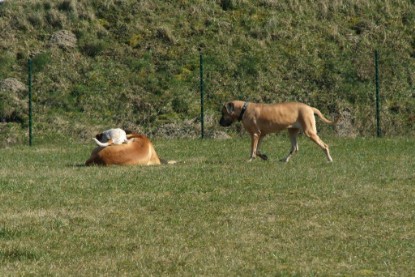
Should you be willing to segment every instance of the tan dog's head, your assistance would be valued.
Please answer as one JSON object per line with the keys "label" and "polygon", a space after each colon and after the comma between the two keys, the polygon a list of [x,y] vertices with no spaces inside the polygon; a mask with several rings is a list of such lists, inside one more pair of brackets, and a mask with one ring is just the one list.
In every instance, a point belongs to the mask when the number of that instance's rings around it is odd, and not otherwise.
{"label": "tan dog's head", "polygon": [[220,120],[219,123],[221,126],[226,127],[230,126],[234,121],[238,120],[239,115],[240,105],[239,105],[241,101],[232,101],[224,104],[222,110],[222,115]]}
{"label": "tan dog's head", "polygon": [[222,111],[222,116],[220,119],[219,124],[224,127],[227,127],[231,125],[235,120],[236,119],[235,114],[235,105],[233,102],[230,102],[223,104]]}

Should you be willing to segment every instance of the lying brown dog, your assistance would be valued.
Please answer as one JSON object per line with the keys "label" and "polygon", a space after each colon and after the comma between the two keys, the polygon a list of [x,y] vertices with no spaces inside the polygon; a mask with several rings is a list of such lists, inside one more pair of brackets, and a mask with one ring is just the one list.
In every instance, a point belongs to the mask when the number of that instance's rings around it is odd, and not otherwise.
{"label": "lying brown dog", "polygon": [[291,149],[287,157],[281,161],[288,162],[292,155],[298,151],[297,137],[300,131],[303,131],[305,135],[317,144],[325,153],[328,161],[332,162],[332,158],[329,151],[329,146],[323,142],[317,134],[316,125],[314,113],[324,122],[332,125],[336,123],[339,117],[334,122],[325,118],[318,109],[314,108],[302,103],[294,102],[274,104],[259,104],[240,101],[233,101],[224,104],[222,111],[222,116],[219,123],[224,127],[229,126],[236,120],[242,121],[244,128],[251,134],[251,154],[250,161],[258,155],[262,159],[266,160],[267,156],[261,153],[259,149],[261,142],[265,135],[287,129],[291,140]]}
{"label": "lying brown dog", "polygon": [[89,159],[85,162],[85,166],[96,165],[158,165],[162,163],[158,156],[152,143],[146,136],[134,133],[128,135],[129,143],[127,144],[121,144],[117,145],[115,144],[105,147],[97,147],[93,150]]}

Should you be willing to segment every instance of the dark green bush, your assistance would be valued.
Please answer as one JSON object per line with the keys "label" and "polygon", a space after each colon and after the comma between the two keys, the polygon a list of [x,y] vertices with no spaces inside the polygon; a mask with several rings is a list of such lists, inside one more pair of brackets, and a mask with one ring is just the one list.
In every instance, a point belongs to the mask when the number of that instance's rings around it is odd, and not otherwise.
{"label": "dark green bush", "polygon": [[46,66],[50,64],[51,62],[51,56],[50,52],[43,52],[36,55],[32,58],[32,68],[33,72],[40,72],[44,70]]}
{"label": "dark green bush", "polygon": [[91,57],[95,57],[99,55],[105,50],[106,50],[108,46],[106,42],[103,41],[98,39],[94,39],[88,40],[89,39],[84,39],[79,43],[79,47],[82,53],[87,56]]}

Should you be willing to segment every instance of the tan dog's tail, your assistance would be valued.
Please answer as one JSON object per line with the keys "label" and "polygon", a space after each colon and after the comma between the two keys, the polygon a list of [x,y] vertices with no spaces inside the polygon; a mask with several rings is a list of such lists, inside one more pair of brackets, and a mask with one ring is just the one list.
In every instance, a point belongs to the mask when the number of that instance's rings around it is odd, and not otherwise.
{"label": "tan dog's tail", "polygon": [[92,139],[98,144],[96,145],[98,145],[102,147],[106,147],[112,144],[112,142],[111,144],[112,140],[107,141],[109,142],[103,143],[101,142],[95,138]]}
{"label": "tan dog's tail", "polygon": [[179,162],[172,160],[169,161],[164,159],[160,159],[161,164],[176,164]]}
{"label": "tan dog's tail", "polygon": [[340,117],[339,115],[334,121],[331,121],[324,117],[324,115],[317,109],[313,107],[312,108],[312,109],[315,115],[316,113],[320,119],[327,124],[331,125],[335,125],[339,121]]}

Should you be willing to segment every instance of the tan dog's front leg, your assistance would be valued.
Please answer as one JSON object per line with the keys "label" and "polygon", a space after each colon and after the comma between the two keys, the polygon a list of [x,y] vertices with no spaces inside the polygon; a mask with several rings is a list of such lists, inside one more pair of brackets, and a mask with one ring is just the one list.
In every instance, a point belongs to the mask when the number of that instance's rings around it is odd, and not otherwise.
{"label": "tan dog's front leg", "polygon": [[298,152],[299,149],[297,139],[298,134],[300,130],[296,128],[290,128],[292,129],[288,129],[288,131],[291,143],[291,148],[289,153],[288,156],[280,160],[283,162],[288,162],[295,153]]}
{"label": "tan dog's front leg", "polygon": [[256,158],[257,149],[259,140],[259,135],[255,133],[253,134],[251,134],[251,155],[249,161],[250,162],[254,159]]}

